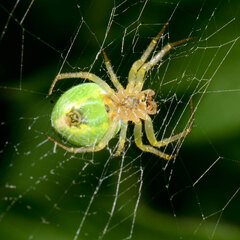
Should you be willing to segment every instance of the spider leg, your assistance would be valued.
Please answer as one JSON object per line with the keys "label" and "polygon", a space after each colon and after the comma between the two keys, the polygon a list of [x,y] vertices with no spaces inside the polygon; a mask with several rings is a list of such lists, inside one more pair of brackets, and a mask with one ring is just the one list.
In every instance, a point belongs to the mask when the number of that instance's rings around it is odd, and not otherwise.
{"label": "spider leg", "polygon": [[107,69],[110,76],[110,78],[113,84],[116,88],[119,92],[119,90],[123,90],[123,87],[118,80],[116,75],[113,70],[111,63],[106,54],[104,50],[102,50],[102,52],[104,59],[105,64]]}
{"label": "spider leg", "polygon": [[142,124],[141,120],[140,120],[135,123],[134,132],[134,136],[135,142],[138,148],[139,148],[143,151],[150,152],[158,156],[167,160],[174,158],[178,155],[177,154],[171,155],[166,154],[160,151],[149,145],[144,145],[142,141]]}
{"label": "spider leg", "polygon": [[108,95],[113,96],[115,96],[115,93],[113,89],[104,81],[95,75],[91,73],[85,72],[77,72],[75,73],[66,73],[58,74],[55,78],[51,85],[50,89],[49,90],[49,95],[51,95],[54,87],[59,80],[71,78],[78,78],[87,79],[94,82],[104,89]]}
{"label": "spider leg", "polygon": [[154,55],[150,61],[142,65],[140,69],[137,72],[135,88],[136,91],[139,92],[141,91],[143,86],[145,73],[149,70],[161,60],[173,47],[179,45],[183,43],[191,40],[195,38],[194,37],[190,37],[188,38],[171,43],[166,44],[160,51],[158,51],[156,55]]}
{"label": "spider leg", "polygon": [[137,72],[142,65],[143,65],[154,49],[158,41],[162,35],[164,31],[168,24],[168,22],[166,22],[162,28],[161,30],[156,37],[152,39],[152,40],[145,51],[144,52],[140,58],[140,59],[134,62],[130,70],[128,80],[129,78],[129,82],[128,86],[129,88],[133,88],[135,84]]}
{"label": "spider leg", "polygon": [[121,125],[121,129],[118,145],[118,147],[114,155],[114,156],[118,156],[120,155],[125,143],[127,130],[128,124],[129,123],[125,122],[122,121]]}
{"label": "spider leg", "polygon": [[49,136],[47,136],[48,139],[58,146],[67,151],[73,153],[93,152],[96,152],[102,150],[114,136],[118,125],[118,121],[113,121],[110,125],[108,130],[104,137],[102,139],[97,145],[84,147],[67,147],[64,145],[58,142]]}
{"label": "spider leg", "polygon": [[180,133],[168,138],[163,139],[159,141],[158,142],[155,136],[155,135],[151,118],[149,116],[145,121],[145,129],[146,135],[151,145],[155,146],[156,147],[160,147],[168,145],[168,144],[186,136],[191,132],[193,121],[193,106],[192,99],[190,99],[190,107],[191,113],[190,122],[189,126],[185,130]]}

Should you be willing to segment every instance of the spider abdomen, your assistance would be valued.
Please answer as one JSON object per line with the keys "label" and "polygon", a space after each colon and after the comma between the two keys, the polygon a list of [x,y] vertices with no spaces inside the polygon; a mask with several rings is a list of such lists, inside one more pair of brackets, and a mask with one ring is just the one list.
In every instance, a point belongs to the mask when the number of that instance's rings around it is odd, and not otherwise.
{"label": "spider abdomen", "polygon": [[109,118],[108,111],[109,111],[108,106],[106,103],[109,100],[104,90],[95,83],[85,83],[76,86],[70,89],[63,94],[58,100],[52,111],[51,120],[53,128],[66,140],[70,143],[79,146],[92,146],[96,144],[101,140],[108,130],[111,119]]}

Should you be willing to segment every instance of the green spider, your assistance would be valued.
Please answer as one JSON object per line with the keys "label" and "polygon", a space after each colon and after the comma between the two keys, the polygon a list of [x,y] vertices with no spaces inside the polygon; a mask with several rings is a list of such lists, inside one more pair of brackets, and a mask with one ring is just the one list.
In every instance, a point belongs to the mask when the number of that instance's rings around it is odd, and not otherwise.
{"label": "green spider", "polygon": [[[117,91],[115,91],[104,81],[97,76],[88,72],[66,73],[58,74],[54,80],[49,90],[50,96],[55,85],[59,80],[70,78],[81,78],[90,80],[95,83],[88,83],[80,84],[66,91],[59,99],[54,107],[51,117],[51,122],[54,129],[66,140],[75,147],[68,147],[60,143],[48,136],[48,139],[60,147],[69,152],[75,153],[94,152],[102,150],[121,128],[119,140],[115,156],[119,156],[124,146],[127,132],[128,122],[132,122],[135,124],[134,131],[134,139],[137,147],[146,152],[150,152],[168,160],[177,156],[177,154],[171,155],[165,154],[154,147],[162,147],[183,137],[190,133],[192,127],[193,117],[193,110],[192,101],[190,100],[191,115],[189,127],[180,133],[168,138],[157,141],[154,131],[152,121],[149,115],[153,115],[157,113],[157,103],[151,98],[156,94],[152,89],[142,90],[144,82],[145,73],[158,63],[169,50],[175,46],[194,39],[191,37],[172,43],[166,45],[152,57],[150,61],[146,62],[147,58],[149,57],[163,33],[168,23],[166,23],[158,34],[150,43],[140,58],[132,66],[129,72],[127,86],[125,90],[118,80],[114,72],[111,64],[104,50],[102,50],[104,61],[112,82]],[[144,145],[142,141],[142,120],[144,121],[145,133],[151,145]]]}

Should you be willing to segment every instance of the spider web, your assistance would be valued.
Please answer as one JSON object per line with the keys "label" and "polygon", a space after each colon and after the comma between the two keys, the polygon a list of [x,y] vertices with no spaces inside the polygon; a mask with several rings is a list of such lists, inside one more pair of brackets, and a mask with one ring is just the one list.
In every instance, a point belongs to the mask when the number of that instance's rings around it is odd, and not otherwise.
{"label": "spider web", "polygon": [[[239,69],[239,5],[237,0],[219,1],[173,1],[136,0],[114,1],[59,1],[16,0],[0,3],[1,18],[0,27],[1,110],[0,185],[0,239],[157,239],[238,239],[240,234],[239,221],[239,126],[240,112],[237,105],[240,96]],[[126,87],[128,72],[133,62],[139,58],[151,40],[160,30],[167,20],[169,25],[154,51],[153,55],[167,43],[194,36],[194,40],[176,47],[172,50],[150,71],[146,75],[144,89],[153,89],[156,93],[155,99],[158,104],[158,113],[153,118],[154,129],[159,140],[180,132],[188,126],[190,117],[189,100],[193,98],[194,110],[194,121],[192,133],[185,138],[171,144],[161,150],[167,154],[179,153],[176,159],[167,161],[149,153],[143,153],[134,145],[133,126],[130,125],[125,148],[121,157],[114,158],[113,154],[117,143],[117,137],[110,141],[106,149],[97,153],[74,154],[68,153],[57,147],[46,139],[46,135],[58,137],[50,125],[50,115],[54,104],[61,94],[70,87],[84,81],[80,80],[68,80],[57,83],[53,96],[49,97],[47,93],[51,83],[58,72],[90,71],[103,79],[112,87],[100,51],[104,48],[121,83]]]}

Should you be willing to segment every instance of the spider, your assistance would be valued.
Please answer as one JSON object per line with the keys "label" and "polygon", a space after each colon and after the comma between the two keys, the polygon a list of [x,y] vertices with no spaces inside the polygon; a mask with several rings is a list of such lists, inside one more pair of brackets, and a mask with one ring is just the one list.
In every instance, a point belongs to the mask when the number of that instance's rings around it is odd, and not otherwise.
{"label": "spider", "polygon": [[[163,27],[156,37],[152,39],[146,50],[142,54],[141,58],[134,62],[129,72],[128,81],[126,88],[121,85],[104,50],[102,52],[107,70],[111,80],[117,91],[114,91],[107,83],[97,76],[88,72],[64,73],[58,74],[53,81],[49,90],[49,95],[51,95],[55,85],[59,80],[73,78],[78,78],[87,79],[93,82],[80,84],[66,91],[59,99],[54,107],[51,117],[52,126],[65,140],[74,146],[69,147],[60,143],[48,136],[47,137],[58,146],[69,152],[75,153],[94,152],[104,149],[108,143],[117,133],[120,129],[120,135],[115,156],[119,156],[124,148],[126,137],[128,122],[134,123],[134,139],[137,146],[143,151],[152,153],[166,160],[176,157],[177,154],[170,155],[162,152],[157,149],[186,136],[190,133],[192,127],[193,117],[193,107],[191,99],[190,102],[191,114],[189,127],[180,133],[165,139],[158,141],[155,136],[152,120],[149,115],[153,115],[157,113],[157,105],[153,98],[155,93],[152,89],[142,90],[144,82],[145,73],[160,61],[169,50],[175,46],[193,39],[193,37],[188,38],[167,44],[150,59],[150,61],[146,62],[148,58],[153,51],[158,41],[161,37],[168,23],[168,21]],[[142,139],[142,121],[144,121],[145,132],[150,145],[143,144]]]}

